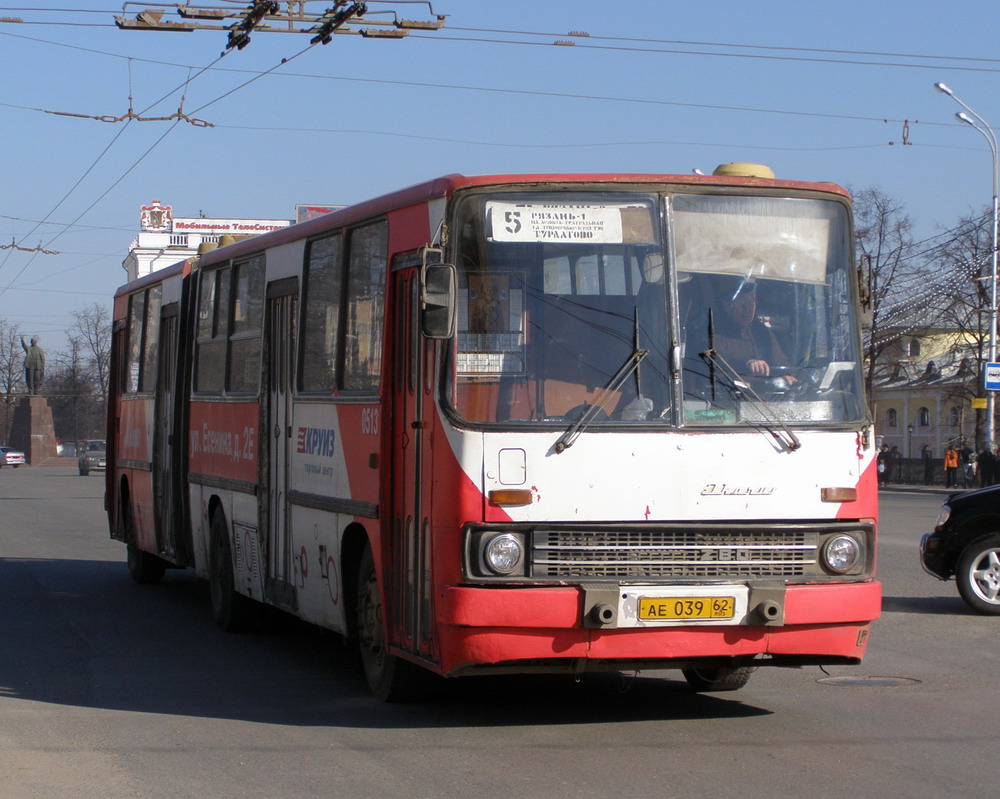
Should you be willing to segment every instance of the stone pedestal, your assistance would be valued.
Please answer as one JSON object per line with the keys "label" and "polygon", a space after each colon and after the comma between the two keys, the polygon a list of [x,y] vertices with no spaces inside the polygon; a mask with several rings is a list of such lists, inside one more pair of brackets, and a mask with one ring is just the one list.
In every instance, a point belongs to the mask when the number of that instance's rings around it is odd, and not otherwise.
{"label": "stone pedestal", "polygon": [[57,451],[52,412],[45,398],[37,396],[25,396],[14,409],[9,445],[24,452],[27,464],[35,466],[56,455]]}

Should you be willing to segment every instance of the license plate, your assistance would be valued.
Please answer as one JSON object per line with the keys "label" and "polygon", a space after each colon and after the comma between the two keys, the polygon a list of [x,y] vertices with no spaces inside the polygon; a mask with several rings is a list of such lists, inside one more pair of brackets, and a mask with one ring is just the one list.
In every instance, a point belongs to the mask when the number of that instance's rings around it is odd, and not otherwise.
{"label": "license plate", "polygon": [[700,596],[696,597],[673,597],[669,598],[647,597],[640,597],[638,605],[638,619],[645,621],[678,620],[704,620],[732,619],[735,615],[736,600],[734,596]]}

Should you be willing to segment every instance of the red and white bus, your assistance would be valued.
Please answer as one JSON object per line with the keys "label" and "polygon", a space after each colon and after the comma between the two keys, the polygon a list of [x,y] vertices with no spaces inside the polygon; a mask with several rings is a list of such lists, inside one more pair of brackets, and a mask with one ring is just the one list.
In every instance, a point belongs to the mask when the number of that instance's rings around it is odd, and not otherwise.
{"label": "red and white bus", "polygon": [[860,663],[882,597],[875,575],[877,497],[872,424],[862,390],[859,295],[849,196],[834,184],[779,181],[768,172],[730,166],[712,175],[451,175],[206,253],[124,285],[115,296],[107,503],[111,535],[127,544],[129,570],[137,582],[156,582],[167,568],[189,568],[210,581],[213,614],[223,629],[243,628],[267,604],[358,641],[371,689],[384,700],[406,697],[430,672],[447,675],[673,668],[699,690],[738,689],[755,667]]}

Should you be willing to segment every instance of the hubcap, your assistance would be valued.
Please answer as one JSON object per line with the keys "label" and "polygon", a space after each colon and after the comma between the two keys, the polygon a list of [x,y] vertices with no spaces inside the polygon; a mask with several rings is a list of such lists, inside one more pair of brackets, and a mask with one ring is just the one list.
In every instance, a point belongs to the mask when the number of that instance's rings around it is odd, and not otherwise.
{"label": "hubcap", "polygon": [[972,581],[977,594],[985,601],[996,604],[1000,602],[1000,554],[1000,550],[990,550],[974,565],[972,573]]}

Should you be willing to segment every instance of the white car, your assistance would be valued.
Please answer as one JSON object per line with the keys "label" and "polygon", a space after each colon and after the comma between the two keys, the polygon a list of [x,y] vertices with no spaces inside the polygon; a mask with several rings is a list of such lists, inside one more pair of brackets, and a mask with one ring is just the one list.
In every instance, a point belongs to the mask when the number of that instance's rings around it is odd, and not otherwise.
{"label": "white car", "polygon": [[0,446],[0,467],[7,466],[11,466],[15,468],[26,463],[25,457],[24,453],[9,446]]}

